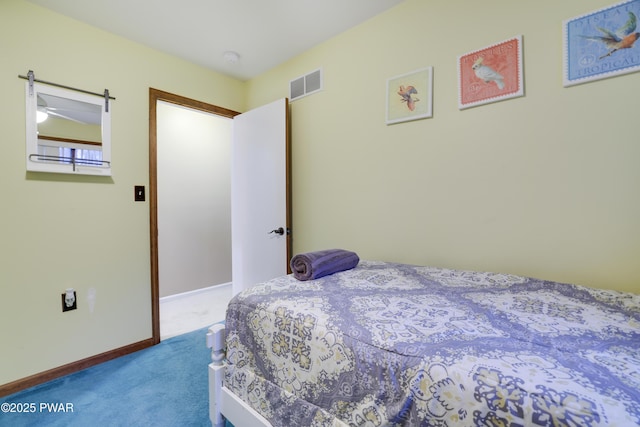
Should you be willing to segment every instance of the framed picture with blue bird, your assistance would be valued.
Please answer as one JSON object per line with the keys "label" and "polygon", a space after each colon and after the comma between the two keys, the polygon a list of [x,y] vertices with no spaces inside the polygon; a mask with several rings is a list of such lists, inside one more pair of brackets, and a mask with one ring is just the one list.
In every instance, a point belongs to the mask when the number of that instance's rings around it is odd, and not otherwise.
{"label": "framed picture with blue bird", "polygon": [[458,56],[458,103],[459,109],[463,109],[522,96],[524,92],[522,50],[522,36],[518,35],[509,39]]}
{"label": "framed picture with blue bird", "polygon": [[433,67],[426,67],[421,69],[400,75],[387,79],[386,108],[386,125],[431,117],[433,114]]}
{"label": "framed picture with blue bird", "polygon": [[640,71],[640,34],[637,21],[640,16],[640,0],[633,0],[619,3],[563,21],[563,83],[565,87],[634,72]]}

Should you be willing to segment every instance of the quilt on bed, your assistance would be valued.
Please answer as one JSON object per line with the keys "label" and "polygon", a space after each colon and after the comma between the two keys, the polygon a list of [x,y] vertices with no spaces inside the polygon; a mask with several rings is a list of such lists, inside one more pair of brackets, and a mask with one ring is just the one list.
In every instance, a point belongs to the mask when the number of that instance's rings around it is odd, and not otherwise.
{"label": "quilt on bed", "polygon": [[640,296],[502,274],[469,272],[377,262],[363,261],[354,269],[302,283],[289,275],[255,286],[233,298],[227,310],[227,366],[224,384],[276,426],[640,426]]}

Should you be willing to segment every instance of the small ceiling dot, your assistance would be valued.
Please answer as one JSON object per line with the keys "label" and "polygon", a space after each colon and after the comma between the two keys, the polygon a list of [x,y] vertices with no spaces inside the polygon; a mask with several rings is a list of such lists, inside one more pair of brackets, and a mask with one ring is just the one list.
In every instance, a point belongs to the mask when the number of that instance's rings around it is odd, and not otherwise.
{"label": "small ceiling dot", "polygon": [[240,57],[238,53],[233,51],[227,51],[223,53],[223,57],[227,63],[231,63],[232,64],[237,63]]}

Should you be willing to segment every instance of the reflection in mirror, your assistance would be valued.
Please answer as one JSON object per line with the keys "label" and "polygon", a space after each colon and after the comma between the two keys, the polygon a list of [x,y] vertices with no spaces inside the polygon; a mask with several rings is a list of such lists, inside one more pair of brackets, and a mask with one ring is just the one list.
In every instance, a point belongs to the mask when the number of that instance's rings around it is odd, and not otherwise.
{"label": "reflection in mirror", "polygon": [[67,89],[34,83],[32,89],[28,82],[26,88],[27,110],[27,170],[36,171],[100,175],[110,175],[110,114],[106,109],[104,98]]}

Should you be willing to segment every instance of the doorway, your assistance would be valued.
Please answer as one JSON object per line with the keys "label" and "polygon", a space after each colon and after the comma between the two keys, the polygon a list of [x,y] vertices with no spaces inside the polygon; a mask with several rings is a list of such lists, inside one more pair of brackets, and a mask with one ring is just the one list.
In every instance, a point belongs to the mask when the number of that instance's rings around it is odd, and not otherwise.
{"label": "doorway", "polygon": [[226,118],[232,118],[240,113],[231,110],[198,101],[155,89],[150,88],[149,95],[149,174],[150,231],[151,243],[150,247],[151,253],[151,286],[152,308],[152,337],[154,344],[160,343],[160,311],[159,307],[160,291],[159,266],[161,256],[158,243],[158,114],[158,106],[160,101],[171,105],[199,111]]}
{"label": "doorway", "polygon": [[[232,119],[164,102],[157,101],[157,175],[159,247],[159,284],[161,303],[169,299],[216,285],[231,283],[231,147],[233,123]],[[166,323],[161,310],[161,325]]]}

